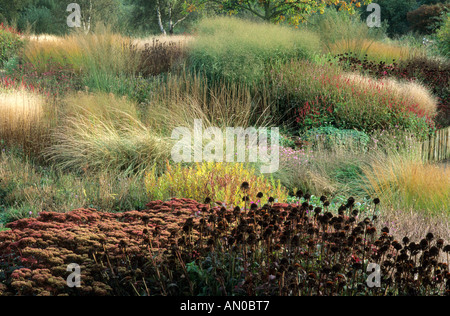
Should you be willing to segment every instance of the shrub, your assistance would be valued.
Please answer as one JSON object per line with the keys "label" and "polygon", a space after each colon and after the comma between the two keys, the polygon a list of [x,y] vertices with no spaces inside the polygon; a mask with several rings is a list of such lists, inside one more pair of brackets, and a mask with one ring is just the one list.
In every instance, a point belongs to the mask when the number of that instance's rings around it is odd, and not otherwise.
{"label": "shrub", "polygon": [[20,35],[14,28],[8,27],[1,23],[0,26],[0,68],[10,59],[14,57],[19,54],[19,52],[23,45]]}
{"label": "shrub", "polygon": [[310,59],[320,49],[318,36],[309,31],[292,29],[285,27],[245,21],[233,18],[216,18],[203,20],[198,27],[198,37],[189,44],[189,63],[192,70],[204,73],[211,79],[218,80],[242,81],[248,84],[261,82],[269,64],[283,63],[293,58],[303,58]]}
{"label": "shrub", "polygon": [[[167,199],[173,197],[182,197],[186,196],[198,200],[202,200],[207,197],[215,201],[221,201],[228,205],[243,206],[247,203],[242,201],[245,196],[249,196],[250,200],[255,202],[262,203],[262,199],[256,196],[261,191],[264,195],[264,201],[268,200],[270,196],[275,196],[282,201],[287,198],[287,193],[281,186],[280,182],[263,176],[258,176],[254,168],[240,163],[209,163],[198,163],[194,166],[190,167],[184,167],[179,164],[175,166],[168,165],[166,173],[157,179],[154,170],[150,171],[147,176],[146,185],[148,193],[155,199]],[[244,181],[253,184],[248,190],[242,190],[241,185]]]}
{"label": "shrub", "polygon": [[445,4],[440,3],[432,5],[423,5],[416,10],[412,11],[407,14],[407,19],[410,24],[410,28],[412,31],[419,32],[423,34],[432,34],[438,26],[438,19],[444,12],[450,8],[450,4]]}
{"label": "shrub", "polygon": [[[392,236],[389,227],[383,227],[379,233],[375,222],[369,218],[359,219],[354,198],[350,198],[337,210],[329,209],[324,202],[317,205],[310,202],[309,197],[298,194],[303,199],[297,204],[275,203],[245,211],[201,204],[189,199],[173,199],[167,202],[155,201],[148,204],[148,210],[115,214],[96,211],[92,209],[81,209],[65,214],[42,212],[37,219],[25,219],[9,224],[10,231],[0,232],[0,266],[3,272],[0,276],[0,295],[166,295],[244,295],[248,296],[375,295],[448,295],[450,274],[443,258],[450,252],[450,246],[430,232],[420,240],[411,240],[406,236],[399,241]],[[80,289],[66,287],[67,265],[77,263],[83,272]],[[368,287],[368,263],[378,264],[381,270],[380,287]]]}

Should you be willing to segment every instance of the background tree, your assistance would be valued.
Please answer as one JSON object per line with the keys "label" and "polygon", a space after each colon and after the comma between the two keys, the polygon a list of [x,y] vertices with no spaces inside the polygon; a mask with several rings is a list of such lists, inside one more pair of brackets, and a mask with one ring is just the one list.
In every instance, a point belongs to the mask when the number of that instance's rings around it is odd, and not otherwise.
{"label": "background tree", "polygon": [[[380,5],[381,9],[381,18],[383,22],[388,24],[387,30],[388,36],[402,35],[408,33],[409,29],[409,24],[407,20],[407,16],[408,12],[415,10],[419,7],[417,0],[404,0],[400,1],[396,0],[376,0],[375,2]],[[366,13],[364,12],[363,16],[366,16],[371,13]],[[366,7],[364,7],[364,11],[365,11]]]}
{"label": "background tree", "polygon": [[30,0],[0,0],[0,22],[5,22],[10,24],[14,24],[17,20],[19,16],[21,11],[32,1]]}
{"label": "background tree", "polygon": [[128,3],[133,5],[132,12],[131,14],[134,28],[143,32],[147,31],[158,32],[165,34],[173,34],[180,25],[186,25],[203,15],[208,13],[205,11],[215,12],[216,8],[210,5],[206,6],[202,5],[205,10],[194,10],[190,3],[183,0],[154,0],[150,1],[146,0],[128,0]]}
{"label": "background tree", "polygon": [[257,17],[266,21],[274,22],[287,21],[292,24],[296,25],[306,20],[309,15],[318,12],[323,13],[327,6],[334,6],[338,8],[342,11],[347,11],[352,14],[355,12],[355,9],[372,2],[372,0],[324,0],[320,1],[312,0],[188,0],[187,3],[189,3],[188,10],[197,10],[208,3],[213,3],[219,6],[221,10],[229,14],[235,14],[244,11],[246,11]]}
{"label": "background tree", "polygon": [[439,26],[443,19],[445,14],[450,11],[450,3],[445,4],[441,3],[430,5],[422,5],[417,9],[408,13],[407,15],[407,19],[410,25],[410,29],[415,32],[423,34],[430,34],[434,33]]}
{"label": "background tree", "polygon": [[[121,4],[119,0],[77,0],[76,3],[80,4],[81,10],[81,20],[82,26],[85,32],[89,32],[93,25],[100,23],[113,27],[118,24],[118,18],[120,10],[120,4]],[[67,1],[63,1],[67,6]]]}

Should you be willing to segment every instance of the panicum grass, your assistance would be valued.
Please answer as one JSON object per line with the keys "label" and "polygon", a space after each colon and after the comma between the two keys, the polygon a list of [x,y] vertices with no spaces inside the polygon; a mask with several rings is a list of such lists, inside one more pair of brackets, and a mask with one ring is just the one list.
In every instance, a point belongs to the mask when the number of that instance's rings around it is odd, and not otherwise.
{"label": "panicum grass", "polygon": [[221,17],[202,20],[198,26],[198,35],[189,45],[190,50],[189,57],[190,68],[196,71],[206,73],[211,80],[224,79],[234,81],[241,81],[249,84],[262,81],[268,64],[282,63],[294,58],[302,58],[311,59],[320,48],[319,39],[315,33],[305,30],[298,30],[277,25],[258,23],[232,18]]}

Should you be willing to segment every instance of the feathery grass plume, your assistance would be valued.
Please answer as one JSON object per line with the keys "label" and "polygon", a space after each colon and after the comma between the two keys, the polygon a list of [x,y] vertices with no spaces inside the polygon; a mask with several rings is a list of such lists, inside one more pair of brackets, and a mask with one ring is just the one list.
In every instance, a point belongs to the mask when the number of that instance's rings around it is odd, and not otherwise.
{"label": "feathery grass plume", "polygon": [[391,78],[385,78],[380,80],[376,80],[373,78],[355,73],[348,73],[343,74],[342,79],[351,85],[357,87],[361,90],[384,91],[399,98],[401,102],[413,109],[419,114],[428,116],[429,117],[435,117],[438,102],[429,89],[416,82],[408,81],[401,81]]}
{"label": "feathery grass plume", "polygon": [[24,88],[19,87],[17,88],[0,91],[0,138],[8,145],[22,148],[27,155],[39,156],[42,149],[48,145],[50,129],[54,126],[56,116],[53,102],[44,96],[36,92],[29,91]]}

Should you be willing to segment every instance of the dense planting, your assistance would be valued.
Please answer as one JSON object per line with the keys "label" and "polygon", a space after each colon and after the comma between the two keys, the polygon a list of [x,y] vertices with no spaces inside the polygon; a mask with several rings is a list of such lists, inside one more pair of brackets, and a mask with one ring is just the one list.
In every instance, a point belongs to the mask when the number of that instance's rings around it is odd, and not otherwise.
{"label": "dense planting", "polygon": [[[450,246],[430,234],[420,241],[412,241],[406,237],[400,241],[394,240],[387,227],[377,230],[376,219],[360,218],[352,197],[336,211],[328,209],[329,202],[322,196],[320,206],[309,205],[309,195],[304,195],[297,204],[272,203],[273,198],[261,197],[268,203],[261,207],[255,204],[233,209],[203,204],[187,199],[173,199],[167,202],[156,201],[148,204],[148,210],[128,212],[118,214],[100,213],[92,209],[81,209],[65,214],[42,212],[37,219],[24,219],[7,225],[12,231],[0,233],[1,246],[0,265],[5,270],[1,276],[1,294],[44,295],[72,294],[85,295],[184,295],[365,295],[444,295],[450,291],[448,264],[441,260],[449,254]],[[72,289],[65,286],[66,268],[69,263],[78,263],[82,270],[82,287]],[[382,274],[381,287],[369,288],[366,283],[368,263],[380,264]]]}
{"label": "dense planting", "polygon": [[[318,14],[316,2],[308,0],[294,6],[312,9],[304,16],[297,12],[273,12],[263,19],[279,22],[275,25],[247,19],[247,14],[233,10],[249,3],[240,1],[226,1],[227,6],[199,6],[182,1],[132,1],[127,1],[119,24],[82,22],[82,29],[63,36],[20,34],[13,28],[0,25],[0,296],[27,295],[118,295],[157,296],[184,295],[271,296],[449,295],[450,171],[448,167],[449,63],[445,51],[447,23],[443,15],[435,22],[414,13],[415,26],[428,25],[434,34],[412,34],[394,39],[385,35],[386,22],[379,28],[368,28],[364,14],[348,15],[345,1]],[[19,27],[37,13],[30,30],[43,30],[42,19],[58,9],[54,1],[39,1],[43,8],[13,6],[19,11],[5,13],[5,6],[0,5],[0,19],[19,20]],[[134,24],[121,19],[132,11],[137,20],[150,24],[158,20],[160,29],[186,30],[184,35],[150,36],[141,28],[138,38],[126,25]],[[122,11],[121,0],[92,0],[93,22],[102,10]],[[383,19],[388,19],[390,35],[394,24],[386,16],[400,16],[415,8],[415,0],[396,13],[390,0],[383,1]],[[81,269],[81,287],[69,287],[65,279],[78,264]],[[220,14],[226,11],[239,17],[211,16],[200,19],[206,7]],[[258,150],[254,148],[253,130],[258,132]],[[234,129],[233,142],[228,138],[229,127]],[[294,4],[277,0],[284,8]],[[267,14],[276,9],[267,5],[264,10]],[[266,174],[268,164],[277,171]],[[263,140],[267,129],[270,145]],[[152,12],[154,20],[142,12]]]}
{"label": "dense planting", "polygon": [[340,64],[350,70],[357,71],[370,75],[376,78],[382,78],[393,77],[404,80],[411,81],[419,81],[426,85],[438,98],[438,107],[437,105],[438,115],[437,122],[445,126],[449,126],[450,112],[450,87],[450,62],[429,59],[422,57],[418,57],[405,61],[388,64],[384,62],[377,63],[369,60],[367,58],[360,59],[350,54],[343,54],[337,56]]}

